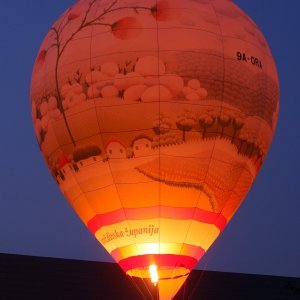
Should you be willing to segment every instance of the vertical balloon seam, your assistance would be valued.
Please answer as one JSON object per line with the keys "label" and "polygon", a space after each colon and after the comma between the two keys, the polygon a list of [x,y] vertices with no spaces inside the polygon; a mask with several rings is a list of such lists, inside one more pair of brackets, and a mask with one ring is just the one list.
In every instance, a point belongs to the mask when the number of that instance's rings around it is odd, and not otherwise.
{"label": "vertical balloon seam", "polygon": [[[218,28],[219,26],[221,40],[223,52],[223,69],[222,92],[222,103],[221,103],[219,115],[221,114],[223,108],[224,98],[224,88],[225,70],[225,65],[224,40],[222,32],[221,24],[217,13],[211,0],[210,1],[209,0],[211,7],[214,12],[218,23]],[[209,166],[210,166],[214,150],[214,147],[212,151],[211,152],[211,156],[210,161],[207,171],[208,174]],[[202,277],[203,276],[200,276],[196,283],[196,287],[198,286]],[[222,208],[219,214],[219,216],[221,215],[223,208]],[[204,274],[204,271],[206,270],[202,270],[202,274]],[[207,238],[209,234],[209,232],[208,231],[207,234]],[[218,132],[219,126],[219,125],[218,125],[217,130]],[[217,136],[215,139],[215,144],[216,142]],[[217,220],[217,217],[216,218]]]}
{"label": "vertical balloon seam", "polygon": [[[223,105],[224,99],[224,75],[225,71],[224,58],[224,49],[222,33],[220,22],[218,22],[219,24],[220,35],[218,36],[221,36],[223,52],[223,72],[222,91],[222,101],[219,114],[221,113]],[[204,178],[203,182],[205,182],[205,179],[208,173],[209,168],[211,163],[214,151],[216,141],[217,137],[214,140],[214,145],[211,151],[211,154],[205,177]],[[189,228],[186,232],[186,235],[183,242],[184,244],[190,229],[190,227]],[[197,204],[194,206],[196,207],[198,206],[199,198],[201,196],[198,196]],[[213,5],[210,0],[210,3],[216,15]],[[173,272],[174,275],[177,267],[175,265],[175,268]],[[192,224],[192,219],[190,222],[190,226]],[[218,18],[216,14],[217,20]],[[182,251],[183,250],[179,251],[182,252]],[[208,231],[207,234],[208,236]],[[218,131],[218,128],[217,129]]]}
{"label": "vertical balloon seam", "polygon": [[[118,195],[118,198],[124,215],[126,220],[129,220],[128,219],[125,212],[124,207],[118,188],[116,184],[116,179],[115,181],[114,175],[111,168],[110,162],[108,159],[108,164],[115,188]],[[93,99],[97,122],[99,130],[99,135],[101,138],[103,145],[104,145],[103,135],[101,129],[101,127],[99,121],[98,110],[96,109],[96,105],[95,98]],[[90,49],[90,63],[91,65],[92,56],[91,54],[92,48],[93,32],[93,28],[95,27],[92,26],[91,36]],[[151,295],[147,285],[144,280],[141,273],[140,273],[142,280],[143,283],[146,289],[149,293]],[[95,9],[95,12],[96,14],[99,8],[99,0],[97,4],[97,9]],[[112,8],[114,7],[117,2],[118,1],[116,1],[112,3]],[[130,227],[130,223],[127,221],[126,222],[129,229]],[[116,249],[120,247],[117,244],[116,243]],[[132,243],[135,244],[135,242],[132,238]],[[137,252],[139,253],[139,249],[136,247]],[[131,279],[130,275],[129,278]]]}

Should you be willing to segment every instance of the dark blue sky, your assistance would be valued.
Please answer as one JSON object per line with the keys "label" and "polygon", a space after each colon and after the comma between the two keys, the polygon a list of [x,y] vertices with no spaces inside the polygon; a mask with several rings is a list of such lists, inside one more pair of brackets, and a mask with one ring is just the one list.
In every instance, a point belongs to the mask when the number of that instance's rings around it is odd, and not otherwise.
{"label": "dark blue sky", "polygon": [[[1,37],[0,41],[1,73],[1,102],[0,135],[2,139],[0,149],[0,252],[91,260],[111,261],[109,256],[84,226],[63,197],[47,169],[35,139],[30,113],[29,96],[31,72],[35,57],[44,36],[51,25],[63,11],[74,2],[70,0],[16,0],[3,3],[0,15]],[[300,182],[300,132],[300,85],[299,81],[300,59],[299,17],[300,1],[296,0],[281,1],[277,0],[233,0],[253,18],[267,38],[277,65],[280,80],[281,92],[279,121],[273,144],[261,172],[246,199],[230,223],[197,267],[211,270],[292,276],[300,277],[300,198],[299,194]]]}

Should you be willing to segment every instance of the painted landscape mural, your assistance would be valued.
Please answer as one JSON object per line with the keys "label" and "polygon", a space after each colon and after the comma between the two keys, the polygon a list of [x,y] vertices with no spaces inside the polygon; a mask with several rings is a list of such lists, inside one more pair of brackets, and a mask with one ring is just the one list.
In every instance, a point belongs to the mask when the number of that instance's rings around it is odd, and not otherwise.
{"label": "painted landscape mural", "polygon": [[86,225],[128,275],[135,277],[149,278],[149,264],[156,263],[159,267],[159,278],[172,279],[159,282],[161,299],[172,299],[191,270],[224,228],[245,197],[263,163],[273,137],[279,111],[279,89],[275,64],[265,39],[252,20],[230,1],[212,0],[159,1],[133,0],[114,1],[79,0],[53,24],[41,46],[33,70],[31,92],[31,110],[37,140],[52,175],[71,205]]}

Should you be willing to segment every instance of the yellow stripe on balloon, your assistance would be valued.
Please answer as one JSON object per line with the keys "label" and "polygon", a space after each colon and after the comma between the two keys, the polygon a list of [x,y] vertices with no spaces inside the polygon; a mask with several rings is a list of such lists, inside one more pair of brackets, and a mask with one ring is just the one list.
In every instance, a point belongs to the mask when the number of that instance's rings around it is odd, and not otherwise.
{"label": "yellow stripe on balloon", "polygon": [[117,262],[123,259],[133,256],[148,254],[167,254],[184,255],[193,257],[197,258],[197,250],[195,246],[185,244],[167,243],[145,243],[143,244],[137,244],[126,246],[116,249],[110,253]]}
{"label": "yellow stripe on balloon", "polygon": [[134,244],[155,243],[159,243],[159,242],[180,244],[184,243],[196,246],[199,246],[206,251],[217,237],[220,233],[220,231],[215,225],[203,223],[193,220],[182,220],[160,219],[150,219],[146,220],[131,220],[118,223],[100,228],[95,234],[95,237],[99,240],[109,253],[118,248]]}

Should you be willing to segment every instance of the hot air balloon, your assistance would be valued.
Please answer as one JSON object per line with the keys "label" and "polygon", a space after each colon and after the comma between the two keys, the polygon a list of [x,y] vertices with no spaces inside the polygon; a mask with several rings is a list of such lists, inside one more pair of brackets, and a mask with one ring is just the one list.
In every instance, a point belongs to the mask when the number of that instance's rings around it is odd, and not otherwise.
{"label": "hot air balloon", "polygon": [[194,267],[228,223],[248,192],[265,158],[275,130],[279,108],[279,86],[275,64],[265,38],[252,20],[230,0],[81,0],[65,11],[49,30],[37,55],[31,81],[31,110],[37,140],[50,171],[67,200],[91,232],[132,280],[139,280],[156,287],[160,300],[168,300],[174,297]]}

